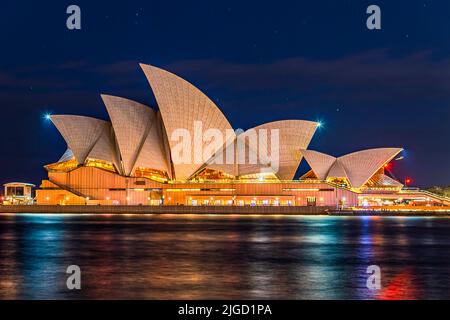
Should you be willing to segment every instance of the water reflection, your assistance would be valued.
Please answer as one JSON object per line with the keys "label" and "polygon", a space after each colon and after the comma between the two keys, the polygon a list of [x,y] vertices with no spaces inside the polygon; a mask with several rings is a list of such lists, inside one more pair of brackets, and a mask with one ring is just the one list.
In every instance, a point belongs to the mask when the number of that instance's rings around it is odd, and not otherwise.
{"label": "water reflection", "polygon": [[[128,216],[106,215],[1,215],[0,220],[0,299],[24,298],[29,299],[73,298],[96,299],[114,298],[137,299],[259,299],[394,299],[449,298],[450,260],[450,219],[443,218],[309,217],[251,216],[173,216],[155,215],[151,216],[133,215]],[[67,265],[78,264],[82,270],[82,291],[68,291],[65,286]],[[382,287],[379,291],[366,289],[367,267],[373,264],[379,265],[382,271]]]}

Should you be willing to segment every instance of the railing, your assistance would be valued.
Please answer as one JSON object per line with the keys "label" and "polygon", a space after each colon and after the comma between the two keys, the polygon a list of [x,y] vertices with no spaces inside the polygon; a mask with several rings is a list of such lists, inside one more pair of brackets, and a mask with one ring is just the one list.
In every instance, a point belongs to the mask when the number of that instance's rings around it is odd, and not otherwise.
{"label": "railing", "polygon": [[425,190],[419,190],[421,189],[413,190],[404,189],[400,192],[407,194],[410,193],[408,194],[418,193],[418,192],[428,196],[432,198],[439,199],[437,200],[445,201],[450,203],[450,198],[442,195],[439,195],[435,193]]}

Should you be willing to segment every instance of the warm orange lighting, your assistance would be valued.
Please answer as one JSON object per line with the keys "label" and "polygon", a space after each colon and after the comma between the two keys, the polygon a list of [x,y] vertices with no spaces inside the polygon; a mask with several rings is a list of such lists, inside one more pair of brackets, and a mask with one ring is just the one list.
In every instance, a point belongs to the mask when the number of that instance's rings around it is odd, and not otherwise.
{"label": "warm orange lighting", "polygon": [[154,180],[158,182],[165,182],[167,181],[167,177],[165,172],[154,169],[147,168],[143,167],[138,167],[134,172],[134,176],[139,177],[143,177],[148,178],[152,180]]}
{"label": "warm orange lighting", "polygon": [[101,160],[94,159],[88,158],[87,160],[86,158],[85,166],[90,167],[94,167],[109,171],[113,172],[117,172],[116,171],[113,164],[109,162]]}
{"label": "warm orange lighting", "polygon": [[283,188],[283,191],[310,191],[315,192],[320,191],[319,189],[315,188]]}
{"label": "warm orange lighting", "polygon": [[107,199],[105,200],[108,200],[109,202],[110,198],[109,196],[105,198]]}
{"label": "warm orange lighting", "polygon": [[61,162],[59,162],[47,165],[44,167],[50,172],[68,172],[78,167],[78,162],[74,159],[72,159],[67,161]]}

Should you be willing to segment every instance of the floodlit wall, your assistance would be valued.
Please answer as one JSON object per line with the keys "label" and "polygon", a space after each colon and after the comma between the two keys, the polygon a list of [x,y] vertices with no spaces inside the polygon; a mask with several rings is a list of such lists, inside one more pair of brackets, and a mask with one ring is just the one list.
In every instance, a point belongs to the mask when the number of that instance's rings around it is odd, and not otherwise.
{"label": "floodlit wall", "polygon": [[[67,173],[49,172],[49,179],[43,181],[40,188],[37,192],[37,204],[84,204],[85,201],[126,205],[158,205],[162,203],[169,205],[227,205],[263,205],[332,206],[342,202],[348,206],[357,204],[357,194],[349,190],[336,188],[324,182],[313,182],[307,183],[298,181],[286,182],[215,182],[161,183],[144,178],[136,178],[124,177],[111,172],[92,167],[80,167]],[[61,203],[62,199],[67,197],[66,202]]]}

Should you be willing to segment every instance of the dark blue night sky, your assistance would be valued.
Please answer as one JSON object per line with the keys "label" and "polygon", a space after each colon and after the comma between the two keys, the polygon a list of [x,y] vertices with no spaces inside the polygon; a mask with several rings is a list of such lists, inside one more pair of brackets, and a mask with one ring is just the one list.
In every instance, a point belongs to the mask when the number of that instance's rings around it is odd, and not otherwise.
{"label": "dark blue night sky", "polygon": [[[310,148],[337,156],[362,149],[376,147],[405,147],[405,159],[393,163],[393,172],[400,181],[409,175],[418,186],[450,185],[450,36],[450,1],[322,1],[96,1],[3,1],[0,5],[0,84],[1,130],[0,183],[17,180],[38,183],[45,175],[44,164],[55,162],[65,150],[65,142],[51,123],[42,118],[45,113],[88,115],[108,119],[100,97],[100,92],[127,97],[155,107],[155,101],[146,79],[138,66],[139,62],[153,64],[178,74],[204,91],[221,109],[234,127],[246,129],[265,122],[290,118],[323,121],[325,125],[314,136]],[[66,28],[66,7],[71,4],[80,5],[82,14],[82,30],[72,32]],[[382,30],[371,31],[366,28],[366,7],[371,4],[380,5],[382,12]]]}

